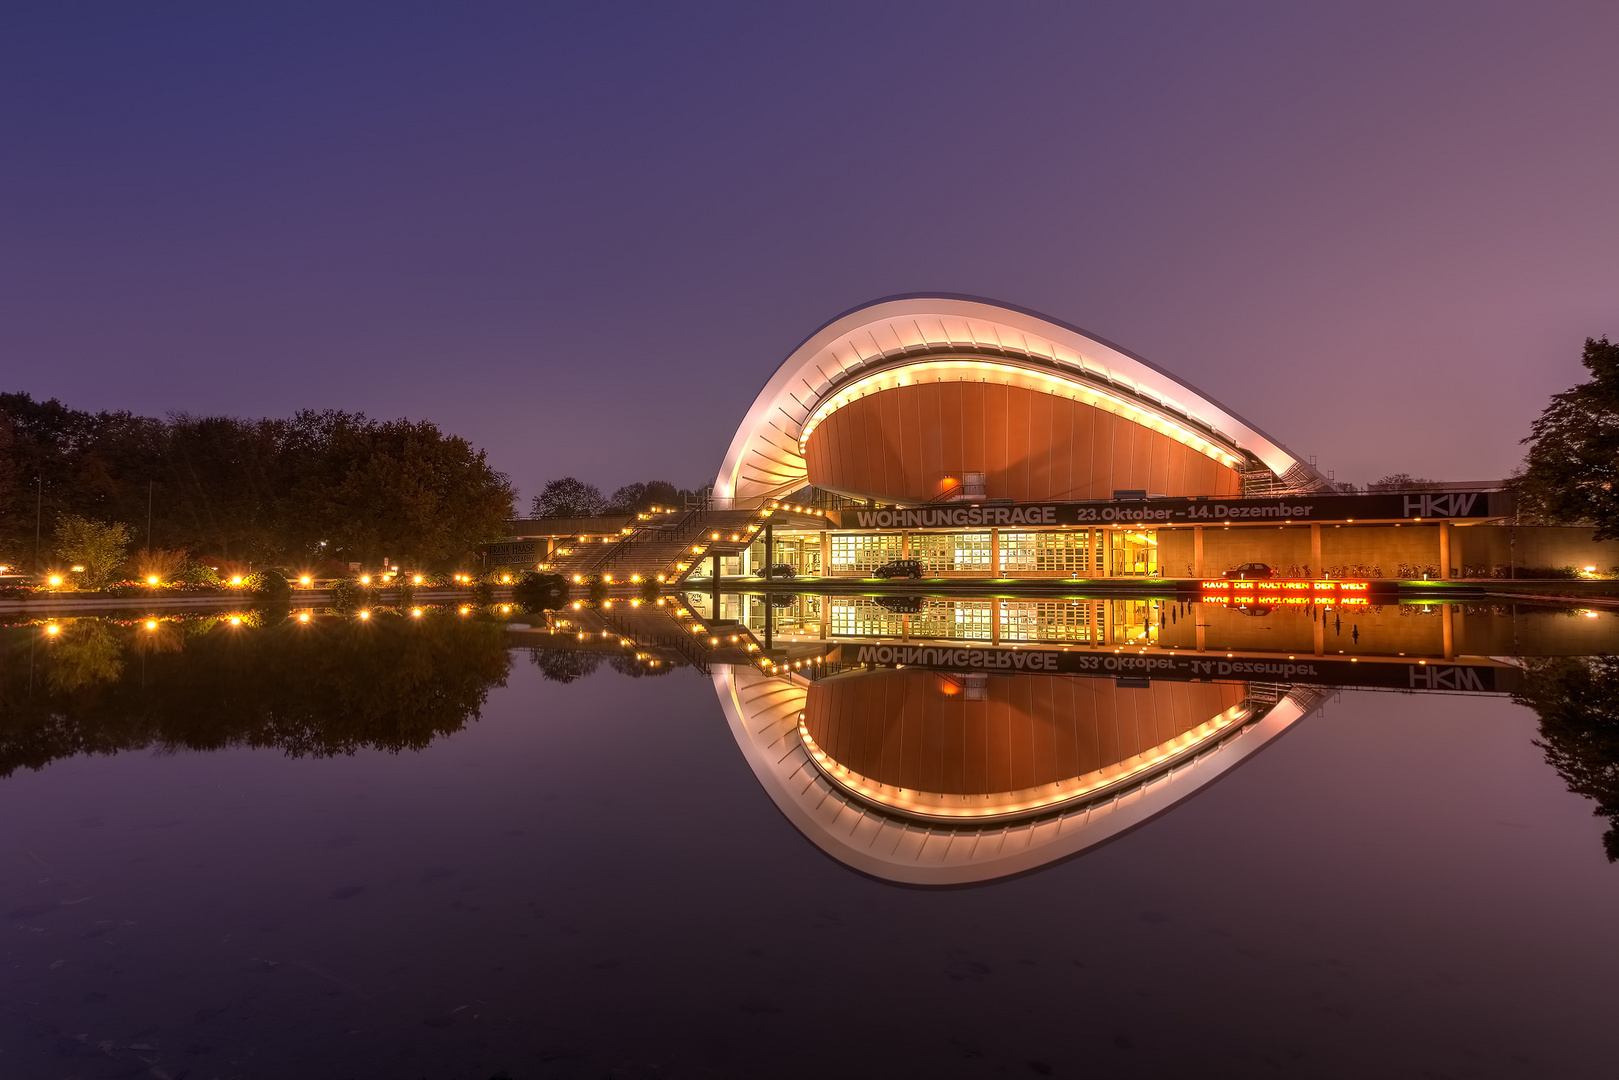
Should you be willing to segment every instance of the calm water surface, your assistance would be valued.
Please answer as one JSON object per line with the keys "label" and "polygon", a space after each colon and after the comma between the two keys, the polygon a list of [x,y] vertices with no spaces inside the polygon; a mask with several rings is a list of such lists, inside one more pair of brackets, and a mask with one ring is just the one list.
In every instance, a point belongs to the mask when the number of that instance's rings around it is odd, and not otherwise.
{"label": "calm water surface", "polygon": [[38,624],[6,629],[0,743],[0,1077],[577,1077],[1242,1075],[1520,1077],[1613,1075],[1619,967],[1619,872],[1603,854],[1605,823],[1544,759],[1534,713],[1504,697],[1342,692],[1191,798],[1114,841],[1024,875],[970,887],[926,889],[879,881],[833,860],[784,817],[747,764],[706,674],[512,647],[505,628],[432,615],[426,624],[379,618],[375,626],[164,625],[69,623],[48,643]]}

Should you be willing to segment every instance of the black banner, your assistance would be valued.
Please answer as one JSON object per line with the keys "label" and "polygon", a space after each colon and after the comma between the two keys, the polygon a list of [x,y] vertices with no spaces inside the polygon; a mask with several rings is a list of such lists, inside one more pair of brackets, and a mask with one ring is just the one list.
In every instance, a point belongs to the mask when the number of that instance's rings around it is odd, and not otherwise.
{"label": "black banner", "polygon": [[1296,658],[1211,656],[1206,654],[1140,654],[945,644],[841,644],[831,658],[842,663],[916,667],[960,673],[1075,675],[1191,681],[1260,681],[1333,686],[1507,693],[1518,688],[1517,668],[1442,662],[1419,663],[1361,662],[1309,656]]}
{"label": "black banner", "polygon": [[946,529],[1003,527],[1042,528],[1120,524],[1151,526],[1365,520],[1463,519],[1474,520],[1508,516],[1512,511],[1510,496],[1502,492],[1456,492],[1357,495],[1337,494],[1304,494],[1264,498],[1179,498],[1010,504],[960,503],[874,510],[849,508],[837,513],[838,527],[845,529]]}

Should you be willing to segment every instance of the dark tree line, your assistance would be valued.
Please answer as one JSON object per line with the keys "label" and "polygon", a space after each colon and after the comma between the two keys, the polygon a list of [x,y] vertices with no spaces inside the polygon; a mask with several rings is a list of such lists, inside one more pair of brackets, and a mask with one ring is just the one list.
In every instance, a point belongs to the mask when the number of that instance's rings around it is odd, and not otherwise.
{"label": "dark tree line", "polygon": [[606,497],[598,487],[572,477],[547,482],[541,493],[532,499],[531,516],[535,518],[564,518],[636,514],[655,506],[680,508],[699,493],[659,480],[627,484]]}
{"label": "dark tree line", "polygon": [[47,554],[57,519],[69,515],[129,525],[136,547],[148,547],[148,508],[150,496],[150,545],[254,565],[305,564],[320,557],[371,564],[384,556],[423,566],[448,565],[506,530],[514,495],[508,479],[488,465],[484,452],[426,422],[373,420],[359,413],[302,411],[288,420],[174,415],[164,421],[123,412],[84,412],[17,393],[0,395],[0,563],[32,565],[37,515]]}
{"label": "dark tree line", "polygon": [[293,756],[332,756],[371,747],[395,752],[420,749],[477,718],[491,690],[505,684],[510,662],[506,630],[496,622],[443,618],[420,620],[396,618],[304,624],[291,620],[253,629],[216,622],[161,623],[155,631],[93,619],[74,620],[48,641],[34,628],[0,629],[0,779],[20,768],[38,769],[62,757],[91,753],[108,754],[149,747],[205,750],[234,746],[275,747]]}

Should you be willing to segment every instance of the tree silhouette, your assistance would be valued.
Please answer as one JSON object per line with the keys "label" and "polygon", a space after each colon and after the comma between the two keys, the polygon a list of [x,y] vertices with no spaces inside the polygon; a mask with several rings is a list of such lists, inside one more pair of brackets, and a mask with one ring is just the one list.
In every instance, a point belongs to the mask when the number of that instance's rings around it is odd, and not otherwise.
{"label": "tree silhouette", "polygon": [[379,614],[367,622],[324,619],[305,624],[292,619],[259,628],[215,618],[123,626],[99,618],[74,620],[49,639],[36,627],[0,629],[0,776],[79,753],[110,753],[148,747],[201,750],[235,746],[276,747],[293,756],[349,754],[366,747],[397,752],[421,748],[477,717],[490,689],[504,684],[509,664],[505,629],[496,623],[445,616],[415,619]]}
{"label": "tree silhouette", "polygon": [[572,477],[566,477],[546,483],[540,494],[532,499],[531,514],[538,518],[563,518],[596,516],[604,512],[607,504],[599,488]]}
{"label": "tree silhouette", "polygon": [[1521,513],[1530,519],[1555,523],[1595,525],[1597,539],[1619,538],[1619,347],[1604,338],[1586,340],[1582,362],[1593,378],[1553,397],[1524,442],[1530,445],[1522,473],[1512,480]]}
{"label": "tree silhouette", "polygon": [[1566,783],[1570,791],[1595,801],[1594,815],[1607,818],[1610,826],[1603,839],[1608,861],[1619,861],[1619,658],[1611,656],[1540,658],[1526,660],[1524,684],[1514,700],[1533,709],[1540,717],[1539,736],[1535,743]]}

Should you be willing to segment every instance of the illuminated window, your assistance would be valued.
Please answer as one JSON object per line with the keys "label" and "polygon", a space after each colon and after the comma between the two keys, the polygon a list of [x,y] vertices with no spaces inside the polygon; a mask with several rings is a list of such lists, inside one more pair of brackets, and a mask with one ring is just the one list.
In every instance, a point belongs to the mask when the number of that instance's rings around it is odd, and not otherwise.
{"label": "illuminated window", "polygon": [[925,572],[975,571],[986,572],[990,569],[990,552],[989,533],[917,533],[910,537],[911,556],[921,561]]}
{"label": "illuminated window", "polygon": [[1101,621],[1099,604],[1088,601],[1006,601],[1002,603],[1001,638],[1007,641],[1056,642],[1087,642],[1093,640]]}
{"label": "illuminated window", "polygon": [[901,537],[896,534],[846,534],[830,536],[831,571],[871,571],[889,561],[900,557]]}
{"label": "illuminated window", "polygon": [[1065,575],[1088,574],[1090,570],[1091,536],[1089,530],[1065,530],[1058,532],[1011,532],[1002,534],[1000,542],[1001,567],[1004,572],[1039,572]]}
{"label": "illuminated window", "polygon": [[865,598],[850,598],[828,597],[830,634],[841,636],[900,636],[902,615],[890,611]]}

